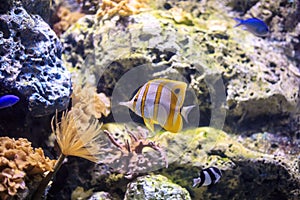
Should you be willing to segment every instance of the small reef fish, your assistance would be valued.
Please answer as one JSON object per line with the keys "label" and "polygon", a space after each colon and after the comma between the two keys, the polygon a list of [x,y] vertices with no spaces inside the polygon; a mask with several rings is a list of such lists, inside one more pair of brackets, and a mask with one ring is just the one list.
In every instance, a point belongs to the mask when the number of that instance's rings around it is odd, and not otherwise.
{"label": "small reef fish", "polygon": [[129,108],[138,115],[142,117],[147,128],[154,132],[154,124],[158,124],[168,131],[173,132],[179,132],[182,128],[183,123],[182,116],[187,122],[187,116],[190,111],[195,105],[190,106],[182,107],[184,101],[187,84],[184,82],[171,80],[167,79],[160,78],[158,79],[151,80],[143,85],[137,92],[131,100],[127,102],[122,102],[118,103]]}
{"label": "small reef fish", "polygon": [[19,97],[18,97],[14,95],[5,95],[1,97],[0,98],[0,109],[1,109],[13,106],[15,104],[19,101]]}
{"label": "small reef fish", "polygon": [[266,36],[269,32],[268,26],[262,20],[255,18],[250,18],[245,20],[237,18],[233,18],[239,23],[233,27],[237,27],[241,25],[244,26],[244,30],[246,30],[252,33],[257,36]]}
{"label": "small reef fish", "polygon": [[200,173],[198,178],[193,179],[193,187],[209,186],[214,184],[218,182],[222,176],[222,174],[220,170],[218,168],[214,167],[208,167],[210,168],[203,169]]}

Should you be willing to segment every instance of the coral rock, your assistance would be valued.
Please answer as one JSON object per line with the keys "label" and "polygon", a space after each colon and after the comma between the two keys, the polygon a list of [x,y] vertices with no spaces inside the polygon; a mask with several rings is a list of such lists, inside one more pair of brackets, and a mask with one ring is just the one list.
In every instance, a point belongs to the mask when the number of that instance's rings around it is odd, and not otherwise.
{"label": "coral rock", "polygon": [[90,117],[92,116],[99,119],[103,116],[107,116],[110,112],[110,101],[108,97],[103,93],[99,93],[99,95],[96,91],[96,87],[93,86],[89,83],[85,83],[83,87],[78,83],[74,83],[74,91],[72,95],[72,104],[73,108],[77,108],[87,116]]}
{"label": "coral rock", "polygon": [[186,200],[190,200],[191,198],[187,190],[183,188],[178,185],[173,183],[165,177],[160,175],[149,175],[145,176],[139,177],[136,180],[128,184],[127,189],[124,200],[141,200],[162,199]]}
{"label": "coral rock", "polygon": [[118,14],[121,16],[127,16],[139,13],[140,12],[144,9],[148,7],[146,3],[149,2],[146,0],[103,0],[102,3],[101,8],[98,10],[97,15],[98,17],[102,17],[106,15],[109,17],[111,17],[117,14]]}
{"label": "coral rock", "polygon": [[[218,13],[212,8],[207,6],[205,13],[211,17],[207,18],[202,15],[197,19],[190,16],[188,22],[178,23],[177,16],[174,16],[173,10],[163,11],[144,12],[136,15],[132,15],[125,19],[121,19],[115,16],[108,23],[104,20],[99,22],[91,17],[83,18],[75,28],[65,34],[62,39],[65,46],[64,54],[69,65],[92,72],[100,76],[98,87],[98,91],[102,91],[109,95],[123,87],[123,93],[118,96],[120,101],[129,99],[134,90],[149,80],[159,77],[174,79],[184,78],[190,82],[189,87],[193,89],[197,97],[200,111],[200,125],[208,125],[214,119],[218,123],[225,119],[225,114],[235,123],[229,125],[236,127],[236,121],[242,122],[260,117],[285,116],[297,109],[300,79],[296,63],[285,54],[285,50],[274,42],[258,38],[245,31],[233,28],[234,22],[228,15]],[[88,62],[85,66],[82,58],[86,58],[89,54],[93,54],[98,62]],[[118,109],[116,98],[112,98],[112,109]],[[126,74],[136,72],[126,79]],[[127,98],[121,99],[123,94],[127,94]],[[85,51],[81,51],[83,43]],[[89,42],[93,38],[93,45]],[[127,82],[120,82],[120,80],[127,80]]]}
{"label": "coral rock", "polygon": [[25,98],[21,98],[22,103],[26,108],[27,104],[29,110],[33,116],[39,116],[48,115],[55,112],[55,110],[60,110],[65,109],[68,105],[71,92],[71,87],[70,74],[66,69],[61,59],[61,44],[56,35],[44,21],[37,15],[31,16],[21,7],[15,6],[6,14],[0,15],[0,23],[1,27],[0,38],[0,79],[1,93],[8,92],[12,92],[17,93]]}
{"label": "coral rock", "polygon": [[[217,129],[205,127],[195,129],[187,130],[177,134],[166,132],[156,135],[152,140],[159,141],[161,145],[165,147],[168,153],[167,156],[169,160],[169,168],[160,170],[160,173],[190,191],[191,196],[196,199],[219,199],[220,195],[224,199],[272,199],[279,195],[283,199],[298,199],[300,195],[300,181],[298,161],[297,156],[293,156],[286,154],[282,156],[275,154],[267,154],[257,151],[257,148],[251,149],[247,148],[239,142],[237,138]],[[222,172],[223,175],[219,182],[212,187],[208,187],[192,188],[193,178],[197,178],[200,170],[211,166],[218,167]]]}
{"label": "coral rock", "polygon": [[112,198],[110,194],[106,192],[98,192],[94,193],[90,198],[89,196],[88,200],[112,200]]}
{"label": "coral rock", "polygon": [[76,11],[75,12],[71,12],[69,9],[62,6],[61,5],[58,9],[56,14],[60,21],[56,23],[53,25],[53,29],[57,35],[60,35],[65,31],[73,24],[79,19],[84,16],[84,14]]}

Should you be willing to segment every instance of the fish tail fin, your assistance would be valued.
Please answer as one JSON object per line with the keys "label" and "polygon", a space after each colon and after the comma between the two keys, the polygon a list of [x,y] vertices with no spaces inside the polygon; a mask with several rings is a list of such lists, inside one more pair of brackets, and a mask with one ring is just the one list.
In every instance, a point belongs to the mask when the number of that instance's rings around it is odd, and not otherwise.
{"label": "fish tail fin", "polygon": [[190,112],[195,106],[196,105],[190,105],[192,106],[188,106],[182,107],[181,112],[181,114],[187,123],[188,123],[188,115]]}
{"label": "fish tail fin", "polygon": [[242,25],[243,21],[242,19],[238,18],[234,18],[234,19],[237,23],[234,27],[234,28],[239,26]]}
{"label": "fish tail fin", "polygon": [[127,108],[132,108],[132,102],[130,101],[126,101],[128,102],[119,102],[119,105],[129,107]]}

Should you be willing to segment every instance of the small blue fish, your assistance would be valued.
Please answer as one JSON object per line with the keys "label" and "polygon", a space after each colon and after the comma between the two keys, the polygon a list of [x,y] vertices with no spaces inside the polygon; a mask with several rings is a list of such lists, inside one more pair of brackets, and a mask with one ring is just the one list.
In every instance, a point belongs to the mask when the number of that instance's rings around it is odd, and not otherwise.
{"label": "small blue fish", "polygon": [[0,98],[0,109],[1,109],[13,106],[15,104],[20,100],[19,97],[18,97],[14,95],[5,95],[1,97]]}
{"label": "small blue fish", "polygon": [[256,18],[250,18],[245,20],[237,18],[233,18],[238,22],[238,24],[234,26],[234,28],[239,26],[242,25],[244,26],[244,30],[246,30],[252,33],[257,36],[266,36],[269,32],[268,26],[261,20]]}

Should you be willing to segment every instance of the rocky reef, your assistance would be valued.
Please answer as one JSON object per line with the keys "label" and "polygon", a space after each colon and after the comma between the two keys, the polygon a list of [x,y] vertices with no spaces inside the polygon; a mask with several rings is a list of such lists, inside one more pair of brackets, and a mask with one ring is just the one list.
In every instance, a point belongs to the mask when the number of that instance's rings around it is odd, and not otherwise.
{"label": "rocky reef", "polygon": [[[233,27],[235,23],[233,18],[243,14],[234,12],[239,9],[237,1],[228,1],[218,4],[213,1],[156,1],[157,10],[150,10],[127,16],[115,14],[107,18],[103,15],[87,16],[81,19],[61,37],[64,45],[64,58],[68,66],[96,80],[98,92],[103,92],[112,98],[112,114],[107,120],[114,120],[118,122],[126,122],[129,118],[122,118],[128,111],[117,106],[118,102],[130,99],[135,90],[148,80],[159,77],[188,81],[190,91],[195,95],[188,96],[188,104],[196,102],[200,107],[199,126],[209,125],[244,137],[231,136],[217,130],[208,128],[194,129],[174,135],[165,132],[151,138],[161,146],[166,148],[169,168],[154,172],[164,175],[174,182],[188,189],[192,199],[231,198],[276,198],[291,199],[299,197],[299,179],[297,172],[299,138],[295,135],[297,130],[297,116],[299,101],[299,91],[300,77],[297,58],[297,45],[290,46],[289,40],[297,43],[298,30],[296,25],[286,29],[284,38],[277,35],[283,32],[276,28],[279,24],[272,23],[258,12],[255,16],[263,18],[272,29],[269,37],[259,38],[246,31]],[[196,177],[199,170],[210,166],[218,166],[224,173],[221,182],[212,187],[204,188],[192,188],[192,179]],[[291,12],[295,12],[287,2],[271,6],[265,1],[249,1],[248,9],[257,10],[262,7],[279,16],[278,10],[274,8],[287,9],[291,8]],[[253,140],[244,140],[245,136],[253,135],[253,138],[261,133],[265,135],[273,131],[273,139],[267,138],[255,142],[256,146],[252,146]],[[122,179],[116,179],[121,191],[126,192]],[[250,16],[245,9],[243,19]],[[122,134],[125,129],[118,128],[117,133]],[[290,156],[291,161],[280,156]],[[110,193],[114,193],[119,190],[114,188]],[[149,165],[157,165],[148,160]],[[107,191],[110,186],[101,188]],[[289,18],[285,14],[282,18]]]}
{"label": "rocky reef", "polygon": [[[153,140],[160,141],[160,145],[166,147],[168,151],[168,158],[171,164],[169,168],[159,171],[176,183],[188,189],[192,197],[196,199],[214,199],[220,196],[230,199],[240,198],[245,199],[271,199],[279,195],[283,199],[293,199],[300,195],[299,190],[300,178],[298,173],[299,169],[299,161],[297,156],[282,156],[266,154],[258,151],[254,147],[253,149],[247,148],[239,142],[237,138],[229,135],[221,131],[211,128],[202,127],[194,130],[189,130],[185,131],[180,134],[174,134],[166,132],[162,133]],[[191,185],[193,177],[197,177],[198,170],[209,167],[214,166],[222,170],[223,175],[220,182],[212,187],[192,188]]]}
{"label": "rocky reef", "polygon": [[[134,92],[132,88],[136,88],[148,80],[157,77],[179,78],[187,80],[197,97],[200,111],[200,124],[204,125],[215,124],[215,127],[222,127],[226,113],[230,130],[236,127],[236,123],[229,124],[236,121],[240,123],[260,118],[271,119],[285,117],[297,110],[299,91],[299,72],[295,60],[285,53],[285,49],[279,46],[281,43],[270,38],[260,39],[242,30],[232,28],[234,24],[232,18],[224,13],[216,12],[217,8],[213,8],[213,2],[208,1],[204,13],[199,13],[199,18],[195,18],[184,10],[180,8],[173,8],[166,11],[157,11],[145,12],[125,18],[116,16],[109,20],[95,20],[90,16],[82,19],[61,38],[65,46],[64,57],[69,66],[76,68],[83,68],[98,77],[98,91],[102,91],[109,95],[120,85],[124,85],[119,79],[126,77],[126,73],[135,78],[124,91]],[[87,56],[95,59],[84,60]]]}
{"label": "rocky reef", "polygon": [[[20,102],[11,107],[0,110],[0,134],[15,137],[25,136],[36,146],[44,146],[45,154],[55,157],[59,155],[54,172],[50,172],[47,181],[53,178],[53,183],[47,189],[47,199],[234,199],[300,199],[300,163],[299,159],[300,145],[300,77],[299,2],[286,0],[275,1],[263,0],[242,1],[238,0],[217,1],[213,0],[191,0],[187,1],[161,0],[152,1],[144,0],[84,0],[50,1],[39,0],[31,4],[26,0],[7,0],[0,7],[0,95],[13,94],[20,97]],[[182,81],[188,84],[184,105],[196,105],[180,133],[172,133],[161,130],[152,133],[143,127],[143,120],[124,107],[119,106],[119,102],[128,100],[145,82],[155,78],[165,78]],[[38,165],[39,177],[53,167],[54,161],[48,160],[40,149],[35,150],[40,156],[27,156],[34,153],[31,149],[26,157],[21,151],[12,152],[7,142],[1,142],[1,162],[0,197],[14,196],[18,198],[31,197],[30,188],[32,179],[35,187],[41,180],[31,176],[31,169],[18,167]],[[258,37],[236,26],[236,17],[244,19],[254,17],[262,19],[270,29],[268,36]],[[193,179],[198,177],[201,170],[213,166],[222,171],[221,180],[211,186],[193,187]],[[46,23],[48,12],[42,13],[40,8],[50,8],[54,13],[50,19],[50,26]],[[24,143],[27,149],[30,145],[28,141],[4,138],[10,143]],[[65,114],[57,112],[51,126],[51,119],[56,110],[61,111],[68,108]],[[43,160],[39,163],[31,164],[36,160]],[[51,163],[45,167],[44,160]],[[6,169],[16,166],[17,170]],[[50,27],[56,30],[58,38]]]}
{"label": "rocky reef", "polygon": [[[122,168],[117,168],[116,165],[111,165],[106,161],[106,165],[101,164],[93,166],[88,163],[80,161],[67,163],[65,166],[69,174],[67,178],[60,181],[74,182],[71,184],[74,191],[78,184],[85,186],[86,190],[94,188],[97,191],[105,191],[112,195],[113,199],[153,199],[154,196],[158,198],[162,195],[173,195],[174,199],[185,199],[181,196],[184,194],[186,198],[197,199],[214,199],[225,198],[232,199],[237,198],[248,199],[273,199],[279,197],[282,199],[296,199],[300,196],[299,158],[295,155],[280,155],[277,153],[270,154],[265,152],[265,148],[250,145],[254,143],[250,139],[248,142],[236,136],[230,135],[222,131],[208,127],[203,127],[195,129],[187,130],[176,134],[168,132],[161,132],[155,136],[148,139],[154,142],[167,152],[166,157],[168,163],[168,167],[162,164],[157,163],[158,159],[140,159],[140,163],[131,162],[132,160],[125,156],[119,158],[123,163]],[[220,169],[223,175],[220,181],[213,186],[196,188],[192,187],[193,183],[193,179],[198,177],[200,170],[211,166],[214,166]],[[129,125],[109,123],[109,130],[113,133],[118,133],[119,140],[127,136],[123,129],[129,129],[136,132],[142,131]],[[57,194],[51,198],[61,196],[66,198],[65,193],[68,187],[58,193],[59,184],[53,188],[52,194]],[[125,168],[135,167],[136,173],[130,177],[124,178]],[[145,157],[150,151],[145,149],[140,155]],[[280,150],[280,146],[272,148],[274,150]],[[83,173],[82,165],[85,167],[84,171],[89,173]],[[188,189],[188,195],[182,188]],[[266,139],[263,143],[270,144]],[[77,177],[79,173],[81,178]]]}

